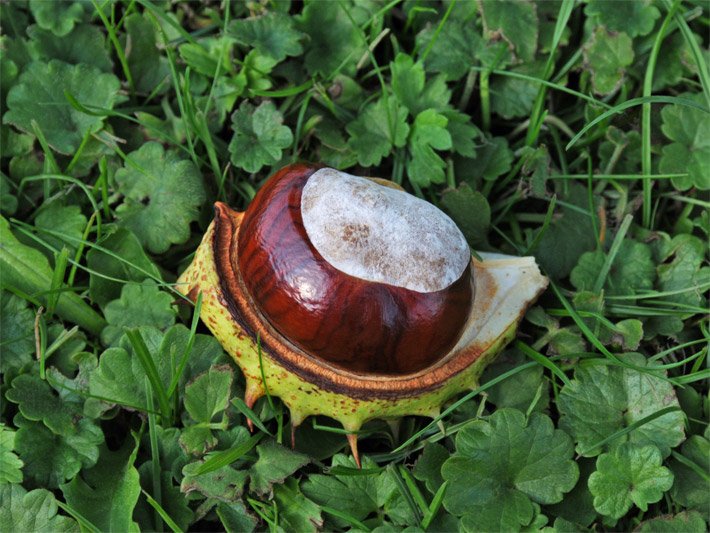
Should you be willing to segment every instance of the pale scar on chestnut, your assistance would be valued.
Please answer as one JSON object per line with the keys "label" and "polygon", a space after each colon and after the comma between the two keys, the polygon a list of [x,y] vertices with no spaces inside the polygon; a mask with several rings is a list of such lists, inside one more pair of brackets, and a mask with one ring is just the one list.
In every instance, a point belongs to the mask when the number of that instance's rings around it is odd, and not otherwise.
{"label": "pale scar on chestnut", "polygon": [[333,169],[296,163],[282,169],[268,179],[245,212],[237,212],[222,203],[215,204],[215,218],[207,230],[191,264],[178,280],[179,290],[194,300],[202,292],[201,318],[241,369],[246,379],[245,403],[250,407],[267,392],[280,398],[290,411],[293,429],[310,415],[327,415],[344,426],[355,460],[359,464],[356,433],[367,420],[414,415],[436,417],[449,397],[476,387],[482,370],[514,336],[524,311],[548,285],[532,258],[482,253],[483,262],[472,258],[466,240],[450,218],[431,204],[410,195],[397,186],[375,178],[360,178]]}

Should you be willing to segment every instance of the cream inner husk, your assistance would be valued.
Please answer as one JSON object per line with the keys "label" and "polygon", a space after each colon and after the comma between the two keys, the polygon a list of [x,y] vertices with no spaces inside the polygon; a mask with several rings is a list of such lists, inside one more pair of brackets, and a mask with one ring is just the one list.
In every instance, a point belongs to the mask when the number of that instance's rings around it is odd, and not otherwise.
{"label": "cream inner husk", "polygon": [[304,226],[311,243],[324,259],[337,269],[352,276],[369,281],[384,283],[424,293],[445,289],[460,277],[470,260],[470,251],[465,238],[452,220],[436,207],[405,192],[380,185],[370,180],[327,168],[317,171],[309,178],[302,192],[301,207]]}

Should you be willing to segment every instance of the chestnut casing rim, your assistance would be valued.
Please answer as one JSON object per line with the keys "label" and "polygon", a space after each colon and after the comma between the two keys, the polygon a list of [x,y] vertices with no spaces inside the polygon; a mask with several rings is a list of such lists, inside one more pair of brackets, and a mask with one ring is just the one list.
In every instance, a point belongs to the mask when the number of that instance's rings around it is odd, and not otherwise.
{"label": "chestnut casing rim", "polygon": [[[451,351],[462,332],[472,308],[473,286],[470,260],[464,264],[463,274],[446,288],[431,292],[420,292],[388,284],[360,279],[335,268],[313,246],[305,229],[301,210],[302,192],[311,175],[321,167],[303,164],[289,165],[273,175],[261,189],[237,225],[231,224],[230,258],[221,262],[224,268],[230,267],[235,278],[240,282],[232,296],[244,294],[254,310],[273,326],[283,340],[305,354],[345,371],[376,375],[407,375],[429,368]],[[218,213],[216,217],[216,236],[228,228]]]}
{"label": "chestnut casing rim", "polygon": [[484,350],[476,345],[459,350],[455,349],[431,367],[405,375],[388,375],[361,373],[345,370],[308,354],[283,337],[255,308],[248,295],[240,272],[234,269],[231,255],[237,242],[236,236],[244,215],[235,211],[225,204],[218,201],[215,205],[216,216],[214,221],[213,246],[216,272],[219,280],[222,303],[228,310],[232,318],[251,339],[258,339],[261,349],[285,369],[296,374],[306,381],[332,392],[345,394],[353,398],[367,400],[375,398],[392,399],[417,396],[425,392],[438,388],[452,377],[465,370],[477,360]]}

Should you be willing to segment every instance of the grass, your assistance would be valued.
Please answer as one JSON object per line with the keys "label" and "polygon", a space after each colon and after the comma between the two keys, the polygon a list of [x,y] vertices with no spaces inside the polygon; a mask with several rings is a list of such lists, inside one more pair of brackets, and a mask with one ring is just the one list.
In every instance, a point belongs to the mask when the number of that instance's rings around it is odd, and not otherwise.
{"label": "grass", "polygon": [[[708,7],[678,0],[629,4],[561,3],[417,2],[239,3],[92,2],[78,9],[62,4],[48,18],[45,3],[9,3],[3,11],[0,159],[1,271],[0,506],[10,508],[15,522],[0,529],[63,529],[69,522],[91,532],[135,523],[140,530],[359,530],[419,528],[426,531],[543,528],[622,531],[657,526],[659,520],[708,525],[708,405],[708,264],[710,155],[703,141],[710,115],[710,75],[706,64]],[[245,379],[200,319],[205,293],[190,301],[175,286],[213,217],[212,202],[219,200],[243,211],[272,172],[297,160],[320,163],[360,176],[387,176],[411,193],[445,209],[477,251],[533,256],[552,282],[520,324],[516,338],[466,394],[449,400],[433,420],[412,416],[389,422],[373,419],[357,432],[363,467],[359,470],[349,456],[345,430],[321,415],[296,428],[296,450],[282,444],[290,412],[261,374],[266,396],[250,407],[243,401]],[[657,446],[674,481],[660,499],[635,501],[617,517],[579,471],[596,470],[597,459],[637,446]],[[577,471],[573,484],[551,479],[530,489],[506,482],[543,463],[545,472]],[[65,74],[39,83],[23,75],[33,61],[52,65]],[[103,95],[105,75],[120,87],[112,100],[88,100],[86,86]],[[163,146],[163,159],[137,162],[136,153],[150,142]],[[488,489],[503,499],[513,493],[529,515],[486,496]],[[452,477],[450,465],[468,460],[470,477]],[[403,54],[412,59],[412,68],[392,67]],[[102,496],[76,499],[77,486]],[[57,150],[66,138],[77,139],[72,151]],[[463,509],[456,503],[461,494],[472,494]],[[549,488],[560,495],[555,502],[543,496]],[[382,101],[383,115],[366,115]],[[255,340],[259,361],[268,355]],[[426,110],[436,121],[416,120]],[[527,426],[514,429],[519,415]]]}

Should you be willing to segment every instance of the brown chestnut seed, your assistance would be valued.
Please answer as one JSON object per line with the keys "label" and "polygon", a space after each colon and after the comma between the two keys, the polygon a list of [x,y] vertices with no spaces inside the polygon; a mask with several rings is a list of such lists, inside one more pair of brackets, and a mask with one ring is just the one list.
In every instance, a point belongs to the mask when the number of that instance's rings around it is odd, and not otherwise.
{"label": "brown chestnut seed", "polygon": [[[245,402],[250,406],[265,393],[280,397],[291,412],[292,429],[310,415],[323,414],[339,420],[348,432],[356,432],[366,420],[415,414],[436,417],[442,404],[454,394],[476,387],[480,372],[513,336],[524,311],[548,285],[532,259],[482,253],[484,262],[473,260],[461,235],[450,220],[430,204],[362,178],[311,165],[297,164],[285,167],[267,181],[245,213],[238,213],[217,202],[215,218],[195,254],[195,259],[178,281],[180,290],[194,300],[199,292],[203,293],[201,317],[242,370],[247,382]],[[356,438],[353,433],[348,438],[357,462]]]}
{"label": "brown chestnut seed", "polygon": [[303,172],[297,167],[276,173],[260,191],[246,212],[238,234],[238,257],[232,257],[254,305],[277,331],[302,350],[346,370],[365,373],[402,374],[423,370],[448,353],[458,339],[468,317],[473,291],[468,245],[453,222],[434,206],[404,192],[326,168]]}

